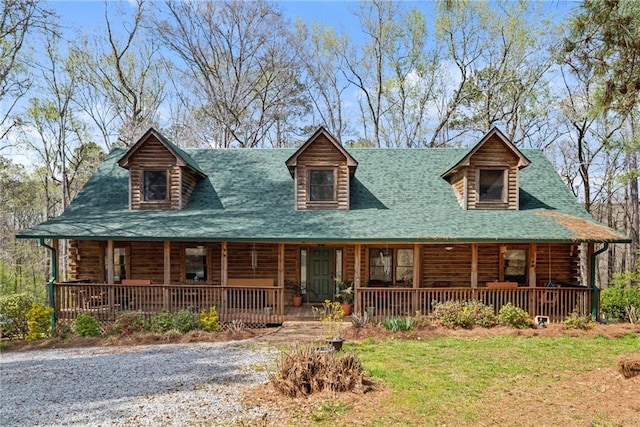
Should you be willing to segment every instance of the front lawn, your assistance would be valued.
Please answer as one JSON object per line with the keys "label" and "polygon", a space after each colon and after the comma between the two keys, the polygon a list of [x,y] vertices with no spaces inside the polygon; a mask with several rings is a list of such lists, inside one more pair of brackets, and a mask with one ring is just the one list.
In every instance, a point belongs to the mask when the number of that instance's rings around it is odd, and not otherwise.
{"label": "front lawn", "polygon": [[555,337],[496,336],[488,337],[447,337],[412,339],[367,339],[361,343],[344,346],[358,354],[369,377],[375,384],[374,391],[360,395],[349,393],[293,399],[272,397],[281,409],[281,416],[270,419],[278,425],[310,424],[317,425],[400,426],[445,425],[508,425],[619,426],[640,425],[640,377],[625,379],[616,369],[615,363],[618,355],[640,353],[640,333],[631,333],[621,338],[559,336]]}

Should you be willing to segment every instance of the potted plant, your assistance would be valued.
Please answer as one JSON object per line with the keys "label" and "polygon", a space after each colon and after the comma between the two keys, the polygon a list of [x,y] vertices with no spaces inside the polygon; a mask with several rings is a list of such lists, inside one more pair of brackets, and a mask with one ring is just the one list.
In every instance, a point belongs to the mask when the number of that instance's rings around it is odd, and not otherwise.
{"label": "potted plant", "polygon": [[292,301],[292,305],[295,307],[299,307],[302,305],[303,299],[301,291],[301,287],[299,283],[291,281],[287,281],[287,288],[289,288],[293,293]]}
{"label": "potted plant", "polygon": [[344,315],[351,315],[353,300],[354,298],[353,285],[352,281],[346,281],[336,280],[338,291],[336,295],[336,299],[343,304],[342,305]]}
{"label": "potted plant", "polygon": [[329,350],[341,351],[344,340],[340,335],[340,332],[342,328],[344,314],[341,303],[325,300],[321,307],[313,307],[313,311],[318,315],[324,327],[325,337],[327,344]]}

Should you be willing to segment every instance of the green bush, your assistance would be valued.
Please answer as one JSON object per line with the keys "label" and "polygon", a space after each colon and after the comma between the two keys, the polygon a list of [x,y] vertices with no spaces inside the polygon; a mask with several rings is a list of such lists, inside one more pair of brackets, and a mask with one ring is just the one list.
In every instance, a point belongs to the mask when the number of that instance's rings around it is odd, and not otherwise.
{"label": "green bush", "polygon": [[564,327],[570,329],[579,329],[586,330],[590,329],[595,326],[595,322],[590,315],[580,316],[575,310],[571,315],[567,316],[563,323]]}
{"label": "green bush", "polygon": [[164,333],[174,328],[174,316],[166,310],[162,310],[161,312],[155,315],[151,319],[151,332]]}
{"label": "green bush", "polygon": [[490,327],[496,325],[496,318],[491,307],[487,306],[476,300],[471,301],[449,301],[435,304],[432,316],[434,324],[453,329],[458,328],[472,328],[476,325],[486,327]]}
{"label": "green bush", "polygon": [[499,312],[498,319],[499,324],[503,326],[516,327],[514,328],[525,329],[531,327],[531,320],[529,314],[521,308],[514,306],[510,303],[508,303],[502,307]]}
{"label": "green bush", "polygon": [[188,310],[182,310],[175,314],[174,319],[174,328],[183,333],[189,332],[189,331],[197,329],[200,327],[197,315],[193,313]]}
{"label": "green bush", "polygon": [[113,334],[128,336],[137,333],[143,332],[148,330],[148,324],[141,312],[123,312],[117,316],[112,329]]}
{"label": "green bush", "polygon": [[89,314],[81,313],[76,318],[73,323],[73,330],[76,335],[83,337],[97,337],[101,335],[101,328],[98,319],[94,316]]}
{"label": "green bush", "polygon": [[201,310],[199,317],[199,322],[203,330],[207,332],[217,332],[221,330],[221,327],[219,323],[219,317],[215,306],[210,307],[208,314],[206,310]]}
{"label": "green bush", "polygon": [[627,311],[627,307],[635,307],[636,310],[640,310],[640,287],[631,284],[627,282],[627,277],[632,273],[626,272],[627,273],[614,274],[614,278],[609,288],[603,290],[601,294],[601,314],[607,319],[614,322],[629,321]]}
{"label": "green bush", "polygon": [[413,319],[410,317],[395,317],[387,316],[383,323],[383,325],[386,329],[394,332],[401,331],[407,331],[411,330],[413,323]]}
{"label": "green bush", "polygon": [[28,333],[26,337],[27,340],[38,340],[50,336],[51,330],[51,315],[54,311],[51,307],[46,307],[40,304],[34,303],[31,308],[27,311],[26,315],[28,326]]}
{"label": "green bush", "polygon": [[469,310],[474,317],[474,325],[488,328],[496,325],[498,321],[493,308],[484,304],[477,300],[467,302],[463,307],[463,310]]}
{"label": "green bush", "polygon": [[22,293],[0,296],[0,336],[2,337],[23,339],[27,335],[28,331],[28,322],[26,314],[31,308],[34,303],[33,299],[30,295]]}

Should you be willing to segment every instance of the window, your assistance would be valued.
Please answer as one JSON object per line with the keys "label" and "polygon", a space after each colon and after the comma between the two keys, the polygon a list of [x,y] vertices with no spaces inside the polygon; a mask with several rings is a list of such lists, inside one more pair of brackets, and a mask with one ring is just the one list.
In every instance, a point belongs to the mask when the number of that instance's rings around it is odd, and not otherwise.
{"label": "window", "polygon": [[408,284],[412,284],[413,280],[413,249],[397,249],[396,256],[396,263],[395,268],[396,278],[396,282],[402,282],[406,285]]}
{"label": "window", "polygon": [[[125,278],[126,280],[129,276],[128,272],[129,268],[129,264],[127,252],[127,248],[123,247],[114,247],[113,251],[114,253],[113,261],[114,273],[114,283],[121,283]],[[108,250],[109,249],[105,248],[104,257],[105,263],[104,261],[105,271],[104,273],[105,281],[108,276]]]}
{"label": "window", "polygon": [[143,175],[144,185],[144,201],[162,201],[167,200],[167,171],[144,171]]}
{"label": "window", "polygon": [[479,186],[478,184],[479,201],[504,201],[504,187],[505,170],[497,169],[481,169],[479,172]]}
{"label": "window", "polygon": [[200,246],[193,248],[185,248],[186,282],[198,282],[207,280],[207,251],[205,247]]}
{"label": "window", "polygon": [[372,282],[380,285],[382,281],[383,283],[389,285],[412,286],[413,278],[413,249],[379,249],[371,248],[369,255],[369,264],[370,268],[369,275],[370,286]]}
{"label": "window", "polygon": [[527,251],[523,249],[508,249],[504,254],[504,281],[517,282],[521,284],[526,284],[526,267]]}
{"label": "window", "polygon": [[335,182],[333,170],[309,170],[309,201],[335,201],[334,181]]}

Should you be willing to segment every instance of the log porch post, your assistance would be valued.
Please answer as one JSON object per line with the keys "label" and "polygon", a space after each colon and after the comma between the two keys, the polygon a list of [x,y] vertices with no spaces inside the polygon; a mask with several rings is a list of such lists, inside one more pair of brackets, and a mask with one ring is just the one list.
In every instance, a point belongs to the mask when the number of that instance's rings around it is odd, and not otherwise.
{"label": "log porch post", "polygon": [[354,286],[356,297],[354,300],[354,312],[360,312],[361,308],[359,289],[361,285],[361,255],[362,245],[358,243],[355,244],[354,263]]}
{"label": "log porch post", "polygon": [[221,245],[221,286],[226,287],[228,279],[228,253],[227,242],[222,242]]}
{"label": "log porch post", "polygon": [[418,292],[417,290],[420,286],[421,265],[420,263],[421,255],[420,251],[422,246],[418,244],[414,244],[413,249],[413,272],[412,309],[412,315],[416,313],[420,309],[419,305]]}
{"label": "log porch post", "polygon": [[[226,288],[228,284],[228,252],[227,241],[221,243],[221,287]],[[228,304],[228,294],[227,290],[222,290],[222,306],[221,310],[223,315],[226,316]]]}
{"label": "log porch post", "polygon": [[530,243],[529,250],[529,255],[528,278],[528,286],[534,289],[537,285],[536,267],[537,265],[537,243]]}
{"label": "log porch post", "polygon": [[164,253],[163,260],[164,264],[163,281],[164,285],[163,292],[163,304],[165,308],[169,311],[170,293],[168,287],[171,281],[171,258],[170,254],[171,252],[170,241],[164,241]]}
{"label": "log porch post", "polygon": [[478,243],[472,243],[471,248],[472,261],[471,270],[471,288],[477,288],[478,286]]}
{"label": "log porch post", "polygon": [[277,285],[279,289],[279,306],[278,315],[284,315],[284,305],[285,301],[284,288],[284,266],[285,256],[284,243],[278,243],[278,268]]}
{"label": "log porch post", "polygon": [[107,284],[112,285],[114,284],[114,240],[108,240],[107,243]]}
{"label": "log porch post", "polygon": [[[537,259],[537,243],[530,243],[529,248],[528,280],[528,286],[531,288],[535,288],[537,285],[537,277],[536,273]],[[529,291],[529,313],[532,318],[537,314],[536,297],[536,293],[533,291]]]}

